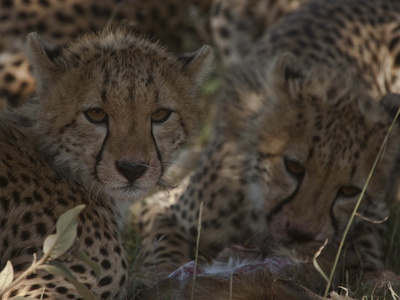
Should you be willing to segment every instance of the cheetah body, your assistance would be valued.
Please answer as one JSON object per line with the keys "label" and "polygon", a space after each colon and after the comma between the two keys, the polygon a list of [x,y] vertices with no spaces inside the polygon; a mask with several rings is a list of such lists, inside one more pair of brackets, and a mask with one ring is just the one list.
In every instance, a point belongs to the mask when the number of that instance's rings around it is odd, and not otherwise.
{"label": "cheetah body", "polygon": [[[138,199],[157,186],[167,184],[164,174],[178,148],[192,133],[195,127],[196,103],[195,99],[196,90],[211,63],[211,50],[206,46],[196,53],[179,57],[166,51],[159,45],[123,32],[119,31],[95,35],[88,35],[64,47],[57,46],[41,39],[35,34],[29,34],[27,44],[27,54],[38,82],[36,95],[19,109],[2,112],[0,119],[0,254],[0,269],[10,260],[18,277],[32,262],[34,253],[41,258],[44,239],[55,231],[55,222],[62,213],[80,204],[87,205],[78,220],[77,238],[71,249],[86,252],[91,259],[99,264],[102,271],[98,281],[89,266],[68,255],[58,258],[81,283],[86,285],[100,299],[115,299],[124,295],[127,272],[127,265],[120,235],[128,205],[133,200]],[[3,295],[0,299],[7,299],[15,295],[47,299],[77,299],[81,297],[72,285],[61,276],[54,276],[41,269],[25,279]]]}
{"label": "cheetah body", "polygon": [[[250,44],[240,43],[243,34],[245,42],[258,26],[236,29],[247,17],[246,2],[236,1],[233,7],[229,1],[221,1],[216,5],[211,23],[215,42],[219,48],[227,69],[226,87],[215,120],[214,135],[206,149],[200,166],[173,191],[164,205],[157,204],[165,195],[157,195],[149,199],[141,211],[139,227],[143,231],[144,259],[142,270],[152,278],[156,275],[160,279],[188,261],[194,259],[200,210],[201,216],[199,255],[207,260],[213,259],[224,248],[234,244],[255,245],[263,249],[263,255],[280,255],[275,248],[311,249],[308,254],[312,256],[326,239],[335,247],[340,239],[386,133],[400,103],[396,96],[389,96],[378,102],[386,93],[399,93],[399,25],[400,5],[392,1],[337,1],[315,1],[288,15]],[[384,224],[374,224],[356,219],[349,237],[348,251],[345,266],[356,274],[372,272],[384,269],[383,240]],[[373,220],[383,220],[389,215],[385,201],[394,183],[399,147],[397,142],[399,132],[395,125],[383,158],[378,165],[359,210],[360,214]],[[320,287],[313,286],[314,291],[319,292]]]}

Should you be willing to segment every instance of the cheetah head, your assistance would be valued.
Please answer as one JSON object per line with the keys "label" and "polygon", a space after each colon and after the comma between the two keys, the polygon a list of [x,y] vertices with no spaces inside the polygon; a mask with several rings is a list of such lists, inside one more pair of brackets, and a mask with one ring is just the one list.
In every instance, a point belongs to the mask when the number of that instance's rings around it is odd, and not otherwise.
{"label": "cheetah head", "polygon": [[[258,196],[252,198],[264,213],[271,236],[281,243],[296,244],[310,242],[323,242],[327,239],[331,241],[341,237],[367,179],[380,147],[393,120],[394,113],[400,105],[400,96],[390,95],[379,101],[370,98],[360,84],[348,79],[352,75],[345,73],[332,74],[323,68],[309,70],[305,67],[298,66],[292,56],[284,55],[276,60],[268,76],[267,84],[260,88],[265,90],[260,95],[264,107],[251,128],[253,139],[250,148],[255,150],[253,170],[256,180],[250,188],[258,191]],[[384,201],[390,188],[399,151],[399,129],[397,124],[390,135],[381,159],[378,163],[357,213],[371,219],[382,220],[388,215]],[[356,218],[355,223],[361,222],[361,218]]]}
{"label": "cheetah head", "polygon": [[210,47],[205,46],[197,52],[178,57],[169,53],[159,45],[118,31],[119,32],[85,36],[61,48],[43,40],[35,33],[28,35],[26,46],[26,51],[37,80],[36,98],[32,103],[31,114],[35,120],[35,126],[40,151],[49,159],[59,172],[83,185],[90,191],[104,191],[113,196],[122,198],[141,197],[157,185],[165,183],[164,172],[178,150],[193,132],[196,126],[197,113],[196,94],[199,86],[210,67],[213,55]]}

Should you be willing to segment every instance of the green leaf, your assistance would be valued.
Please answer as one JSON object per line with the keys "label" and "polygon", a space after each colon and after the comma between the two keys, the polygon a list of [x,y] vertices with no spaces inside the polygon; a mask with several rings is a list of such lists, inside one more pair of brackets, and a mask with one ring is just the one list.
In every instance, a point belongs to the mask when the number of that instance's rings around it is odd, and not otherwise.
{"label": "green leaf", "polygon": [[80,250],[79,251],[73,252],[72,255],[75,258],[85,263],[86,264],[94,271],[96,279],[100,279],[101,273],[101,268],[99,264],[91,259],[84,251]]}
{"label": "green leaf", "polygon": [[48,236],[44,241],[43,250],[45,254],[50,256],[50,258],[55,259],[59,257],[65,253],[72,245],[76,237],[77,233],[77,228],[78,224],[76,218],[82,211],[85,207],[85,205],[81,205],[69,210],[60,216],[56,224],[56,233]]}
{"label": "green leaf", "polygon": [[46,271],[55,275],[60,275],[66,278],[76,289],[81,296],[86,300],[98,300],[98,299],[87,287],[76,280],[76,279],[66,266],[65,267],[62,263],[53,260],[42,266],[41,268],[45,269]]}
{"label": "green leaf", "polygon": [[40,267],[46,270],[48,272],[56,275],[60,275],[64,277],[69,280],[76,280],[74,276],[68,268],[58,261],[52,260]]}
{"label": "green leaf", "polygon": [[13,267],[10,261],[7,261],[6,265],[0,274],[0,295],[6,290],[8,286],[12,283],[14,275]]}

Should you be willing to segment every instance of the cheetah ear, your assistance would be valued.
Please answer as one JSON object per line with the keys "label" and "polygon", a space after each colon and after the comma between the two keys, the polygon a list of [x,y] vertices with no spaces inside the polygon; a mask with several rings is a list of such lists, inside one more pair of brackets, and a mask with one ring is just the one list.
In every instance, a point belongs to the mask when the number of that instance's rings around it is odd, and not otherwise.
{"label": "cheetah ear", "polygon": [[33,33],[28,34],[25,45],[25,51],[30,63],[31,63],[33,70],[35,76],[38,81],[38,87],[40,87],[48,81],[53,79],[55,73],[58,73],[63,70],[63,66],[58,58],[62,56],[63,48],[55,45],[42,39],[37,33],[33,32]]}
{"label": "cheetah ear", "polygon": [[208,74],[211,72],[214,61],[214,52],[210,46],[204,45],[198,51],[191,53],[187,53],[179,56],[178,60],[182,62],[184,72],[192,78],[197,88],[200,86]]}
{"label": "cheetah ear", "polygon": [[279,56],[272,64],[271,70],[268,75],[269,80],[272,84],[272,91],[276,95],[280,102],[285,101],[292,101],[298,99],[298,94],[300,90],[304,75],[301,68],[296,62],[295,57],[291,54],[287,53]]}
{"label": "cheetah ear", "polygon": [[[392,119],[395,118],[396,115],[400,108],[400,94],[396,94],[392,93],[384,96],[380,101],[380,103],[388,113]],[[400,117],[398,117],[396,121],[400,124]]]}

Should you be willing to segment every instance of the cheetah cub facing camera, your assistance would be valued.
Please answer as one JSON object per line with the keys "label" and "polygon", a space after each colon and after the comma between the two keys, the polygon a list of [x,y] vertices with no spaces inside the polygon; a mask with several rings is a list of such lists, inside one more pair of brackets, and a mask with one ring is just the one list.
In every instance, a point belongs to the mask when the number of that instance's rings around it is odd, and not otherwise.
{"label": "cheetah cub facing camera", "polygon": [[[18,110],[1,113],[0,121],[0,270],[10,260],[17,276],[31,264],[34,252],[41,258],[43,241],[47,236],[55,231],[55,222],[62,213],[81,204],[87,205],[78,220],[78,235],[72,247],[86,252],[91,259],[99,263],[102,269],[101,277],[98,281],[88,266],[70,257],[60,259],[80,282],[84,284],[100,299],[115,299],[123,296],[127,273],[127,267],[119,234],[124,218],[124,214],[131,200],[140,198],[156,186],[165,184],[164,172],[179,148],[194,131],[196,118],[196,91],[209,70],[213,57],[211,49],[205,46],[196,52],[177,57],[167,52],[157,44],[119,32],[84,36],[77,41],[61,48],[45,42],[34,33],[28,35],[26,49],[38,83],[36,95],[28,104]],[[27,296],[44,299],[77,299],[81,297],[70,283],[60,276],[55,276],[40,269],[0,297],[5,300],[14,296]]]}

